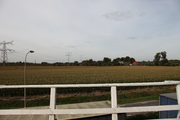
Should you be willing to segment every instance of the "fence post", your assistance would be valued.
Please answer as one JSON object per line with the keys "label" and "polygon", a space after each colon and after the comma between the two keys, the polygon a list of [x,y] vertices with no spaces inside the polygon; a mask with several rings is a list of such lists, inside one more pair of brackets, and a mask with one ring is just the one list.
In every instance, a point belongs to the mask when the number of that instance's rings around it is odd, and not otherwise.
{"label": "fence post", "polygon": [[[111,86],[111,108],[117,108],[117,93],[116,86]],[[112,114],[112,120],[118,120],[118,118],[117,114]]]}
{"label": "fence post", "polygon": [[[176,86],[176,90],[177,96],[178,105],[180,105],[180,84]],[[180,109],[178,112],[177,118],[180,118]]]}
{"label": "fence post", "polygon": [[[56,88],[51,88],[50,97],[50,111],[56,109]],[[54,115],[49,115],[49,120],[55,120],[55,115],[53,114]]]}

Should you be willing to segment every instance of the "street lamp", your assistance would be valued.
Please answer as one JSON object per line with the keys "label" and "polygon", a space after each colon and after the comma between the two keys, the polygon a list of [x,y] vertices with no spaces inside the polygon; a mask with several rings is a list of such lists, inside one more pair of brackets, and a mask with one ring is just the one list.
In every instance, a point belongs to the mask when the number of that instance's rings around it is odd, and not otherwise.
{"label": "street lamp", "polygon": [[[24,85],[26,85],[26,61],[28,53],[33,53],[35,52],[31,50],[26,54],[25,58],[25,62],[24,71]],[[24,108],[26,108],[26,88],[24,88]]]}

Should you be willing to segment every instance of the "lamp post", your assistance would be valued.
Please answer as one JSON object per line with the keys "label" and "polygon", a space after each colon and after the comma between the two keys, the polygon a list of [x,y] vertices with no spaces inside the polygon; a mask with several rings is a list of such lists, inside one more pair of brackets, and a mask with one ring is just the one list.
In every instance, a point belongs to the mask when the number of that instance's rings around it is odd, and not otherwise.
{"label": "lamp post", "polygon": [[[25,62],[24,71],[24,85],[26,85],[26,61],[28,53],[33,53],[35,52],[31,50],[26,54],[25,58]],[[24,108],[26,108],[26,88],[24,88]]]}

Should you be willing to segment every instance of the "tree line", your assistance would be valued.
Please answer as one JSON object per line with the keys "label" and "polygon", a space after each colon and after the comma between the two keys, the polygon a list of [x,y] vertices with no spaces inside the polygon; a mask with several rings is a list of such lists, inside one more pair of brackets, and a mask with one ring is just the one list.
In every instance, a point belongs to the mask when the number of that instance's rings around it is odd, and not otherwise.
{"label": "tree line", "polygon": [[[68,65],[75,66],[119,66],[124,65],[120,63],[120,61],[127,62],[129,62],[131,65],[134,61],[135,63],[135,59],[128,56],[124,57],[119,58],[119,57],[112,60],[109,58],[108,57],[104,57],[103,60],[95,61],[92,59],[87,60],[83,60],[83,61],[79,63],[78,61],[74,61],[73,63],[69,63],[70,64]],[[58,65],[56,66],[61,65],[62,65],[62,63],[57,63],[54,65]],[[67,65],[68,63],[64,63]]]}
{"label": "tree line", "polygon": [[180,64],[180,60],[168,60],[167,57],[167,52],[165,51],[161,52],[156,53],[155,57],[154,55],[154,60],[153,61],[155,66],[179,66]]}
{"label": "tree line", "polygon": [[[124,65],[120,63],[120,61],[127,62],[129,62],[131,65],[134,61],[135,63],[135,59],[128,56],[124,57],[119,58],[121,57],[119,57],[112,60],[110,58],[106,57],[103,58],[103,60],[95,61],[92,59],[87,60],[83,60],[82,62],[75,61],[73,62],[69,62],[71,63],[67,62],[63,63],[63,62],[50,63],[46,62],[36,63],[28,63],[27,61],[26,65],[33,66],[33,65],[42,66],[117,66]],[[18,61],[20,62],[15,62],[7,63],[7,65],[16,66],[14,65],[19,65],[23,66],[24,64],[24,62]]]}
{"label": "tree line", "polygon": [[[123,66],[122,62],[129,62],[129,64],[131,64],[136,61],[132,56],[132,58],[128,56],[127,56],[125,57],[118,57],[112,60],[110,58],[106,57],[103,58],[103,60],[96,61],[92,60],[94,59],[84,60],[81,62],[76,61],[72,62],[67,62],[63,63],[63,62],[50,63],[46,62],[36,63],[28,63],[27,61],[26,65],[31,66],[37,65],[35,66]],[[180,60],[168,60],[167,57],[167,52],[165,51],[161,52],[159,52],[155,54],[154,59],[153,61],[137,61],[138,62],[140,66],[180,66]],[[18,61],[20,62],[15,62],[7,63],[7,65],[12,66],[23,66],[24,64],[24,62]],[[1,66],[3,64],[1,63],[0,63]]]}

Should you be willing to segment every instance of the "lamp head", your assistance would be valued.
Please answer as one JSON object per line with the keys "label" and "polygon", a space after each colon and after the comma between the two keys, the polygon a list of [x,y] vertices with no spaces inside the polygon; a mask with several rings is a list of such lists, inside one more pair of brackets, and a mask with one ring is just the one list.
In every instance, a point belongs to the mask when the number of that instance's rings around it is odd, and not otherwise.
{"label": "lamp head", "polygon": [[34,51],[30,50],[30,53],[34,53]]}

